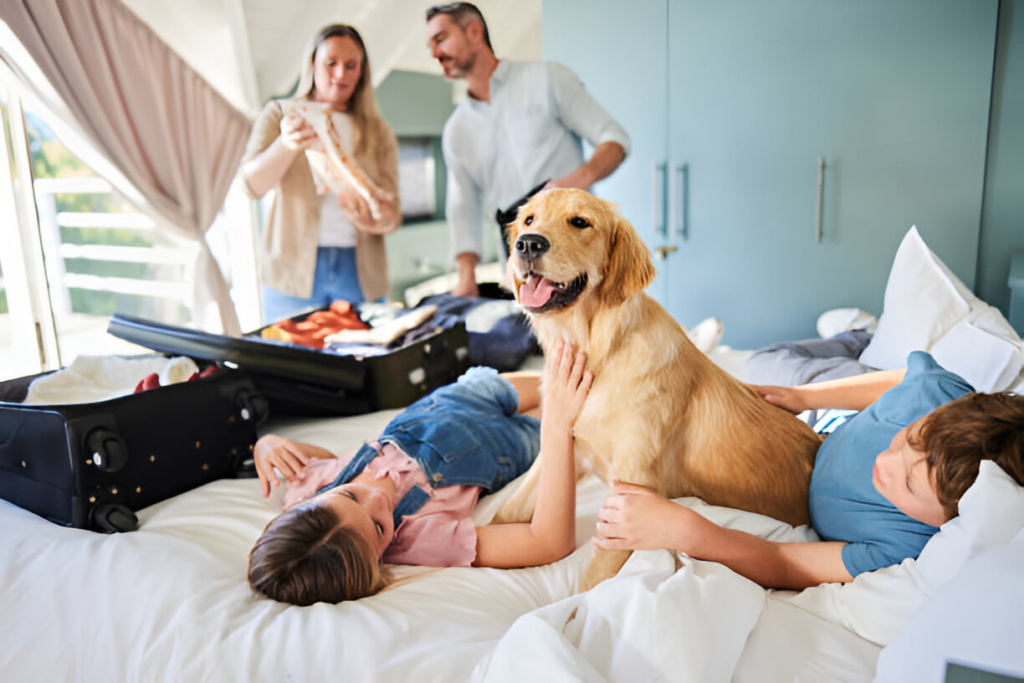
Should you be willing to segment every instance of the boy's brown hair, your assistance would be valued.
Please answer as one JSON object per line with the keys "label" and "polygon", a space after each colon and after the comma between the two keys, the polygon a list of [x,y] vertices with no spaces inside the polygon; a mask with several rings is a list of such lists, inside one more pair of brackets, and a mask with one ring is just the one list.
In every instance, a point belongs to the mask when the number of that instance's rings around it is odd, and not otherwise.
{"label": "boy's brown hair", "polygon": [[977,478],[982,460],[992,460],[1020,485],[1024,486],[1024,396],[1003,392],[993,394],[971,393],[943,405],[929,413],[916,431],[908,434],[908,443],[915,449],[928,454],[926,461],[935,484],[936,492],[947,518],[952,519],[959,514],[958,506],[961,497]]}
{"label": "boy's brown hair", "polygon": [[379,592],[386,583],[380,567],[365,539],[343,523],[334,511],[327,506],[299,505],[285,512],[270,522],[250,553],[248,580],[254,590],[274,600],[301,606],[311,605],[317,602],[336,603],[368,596]]}

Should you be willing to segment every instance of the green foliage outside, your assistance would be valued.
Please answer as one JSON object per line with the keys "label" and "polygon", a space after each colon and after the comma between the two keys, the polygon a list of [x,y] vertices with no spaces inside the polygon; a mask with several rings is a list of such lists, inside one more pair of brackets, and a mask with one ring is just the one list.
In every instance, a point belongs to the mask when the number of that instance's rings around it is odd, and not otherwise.
{"label": "green foliage outside", "polygon": [[[5,288],[0,288],[0,314],[5,314],[9,313],[9,312]],[[3,277],[2,267],[0,267],[0,281]]]}
{"label": "green foliage outside", "polygon": [[[35,178],[56,178],[95,177],[95,173],[61,143],[43,121],[26,111],[26,126]],[[98,291],[70,288],[72,312],[104,316],[117,312],[161,319],[168,318],[167,302],[154,302],[145,297]],[[120,229],[60,227],[61,243],[70,244],[133,247],[153,247],[160,236]],[[157,269],[163,267],[142,263],[107,262],[85,259],[65,259],[64,264],[67,273],[135,279],[159,279]],[[57,213],[117,213],[134,212],[133,208],[113,193],[101,194],[55,194],[54,199]],[[185,313],[183,309],[170,317],[181,318]]]}

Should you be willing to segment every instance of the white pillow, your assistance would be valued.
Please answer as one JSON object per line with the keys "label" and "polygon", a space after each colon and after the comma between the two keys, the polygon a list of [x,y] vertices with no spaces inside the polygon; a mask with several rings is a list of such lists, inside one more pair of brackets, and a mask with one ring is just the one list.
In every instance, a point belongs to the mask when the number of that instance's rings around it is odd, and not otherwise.
{"label": "white pillow", "polygon": [[968,314],[970,308],[947,276],[936,264],[931,252],[921,238],[915,226],[910,229],[898,248],[885,290],[883,311],[875,334],[859,359],[862,363],[883,370],[905,368],[907,355],[914,350],[928,350],[932,343]]}
{"label": "white pillow", "polygon": [[1024,489],[991,460],[983,460],[980,465],[979,477],[963,496],[959,505],[960,515],[943,525],[940,530],[927,544],[917,560],[909,559],[900,564],[861,574],[848,584],[828,584],[808,589],[789,600],[795,605],[832,621],[838,614],[844,626],[869,641],[885,647],[939,589],[957,574],[967,560],[988,550],[1005,544],[1024,529]]}
{"label": "white pillow", "polygon": [[1020,372],[1024,361],[1024,344],[999,311],[977,298],[966,287],[925,244],[915,226],[910,229],[898,249],[885,291],[884,310],[872,340],[859,358],[860,363],[881,369],[905,368],[907,355],[914,350],[929,351],[942,367],[961,376],[979,391],[998,391],[1008,388]]}
{"label": "white pillow", "polygon": [[1008,543],[968,561],[960,573],[933,597],[882,652],[878,660],[875,683],[914,681],[945,682],[947,661],[1018,678],[1024,678],[1024,652],[1019,637],[1024,628],[1024,585],[1019,571],[1024,564],[1024,531]]}

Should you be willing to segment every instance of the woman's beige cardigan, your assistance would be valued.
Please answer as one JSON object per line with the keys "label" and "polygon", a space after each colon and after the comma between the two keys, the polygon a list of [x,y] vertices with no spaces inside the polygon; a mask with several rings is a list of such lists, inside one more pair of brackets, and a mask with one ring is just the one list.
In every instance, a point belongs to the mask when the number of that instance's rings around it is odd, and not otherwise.
{"label": "woman's beige cardigan", "polygon": [[[305,154],[298,154],[277,186],[260,243],[260,276],[263,283],[288,295],[304,298],[311,297],[315,273],[321,204]],[[389,291],[389,284],[384,236],[357,230],[356,260],[359,281],[366,299],[372,301],[385,296]],[[368,154],[356,159],[360,166],[379,188],[398,197],[398,144],[393,132],[387,127],[387,135],[371,141]],[[271,100],[263,109],[255,121],[242,161],[242,167],[272,144],[280,134],[280,122],[284,115],[280,101]],[[255,198],[244,172],[239,173],[248,195]]]}

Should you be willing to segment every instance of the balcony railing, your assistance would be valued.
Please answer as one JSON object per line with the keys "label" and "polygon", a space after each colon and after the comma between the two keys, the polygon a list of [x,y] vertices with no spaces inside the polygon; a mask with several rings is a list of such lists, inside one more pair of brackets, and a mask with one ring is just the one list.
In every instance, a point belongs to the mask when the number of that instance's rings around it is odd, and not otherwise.
{"label": "balcony railing", "polygon": [[[186,243],[177,245],[127,246],[64,243],[61,237],[61,228],[95,228],[131,231],[135,233],[150,233],[155,230],[155,223],[148,217],[138,213],[90,212],[57,212],[56,194],[109,194],[113,192],[112,184],[100,178],[60,178],[56,179],[35,179],[34,186],[39,216],[41,237],[54,313],[58,320],[71,314],[70,288],[167,299],[186,306],[190,300],[190,287],[196,255],[196,247]],[[171,280],[73,273],[66,272],[65,259],[78,259],[95,262],[118,263],[138,263],[152,265],[181,267],[181,277]]]}

